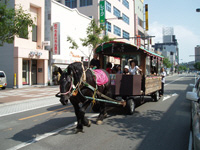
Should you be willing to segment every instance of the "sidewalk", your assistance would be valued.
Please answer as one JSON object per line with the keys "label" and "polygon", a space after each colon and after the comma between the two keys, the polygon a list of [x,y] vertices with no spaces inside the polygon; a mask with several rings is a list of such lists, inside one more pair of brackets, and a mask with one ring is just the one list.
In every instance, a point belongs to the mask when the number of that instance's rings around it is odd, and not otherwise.
{"label": "sidewalk", "polygon": [[59,92],[59,86],[42,86],[40,87],[31,87],[16,89],[14,89],[0,90],[0,105],[2,104],[20,101],[29,100],[35,98],[33,99],[42,98],[53,96],[55,96],[55,94]]}
{"label": "sidewalk", "polygon": [[31,110],[39,108],[53,105],[60,104],[59,99],[55,97],[55,94],[59,92],[59,86],[51,86],[43,87],[45,86],[41,87],[31,87],[19,89],[12,89],[4,90],[0,90],[0,117],[22,112]]}

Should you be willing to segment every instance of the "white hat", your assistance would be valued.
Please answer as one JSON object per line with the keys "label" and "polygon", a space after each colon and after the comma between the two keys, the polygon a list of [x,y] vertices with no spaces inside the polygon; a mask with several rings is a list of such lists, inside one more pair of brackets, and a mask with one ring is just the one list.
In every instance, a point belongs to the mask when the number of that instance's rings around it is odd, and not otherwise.
{"label": "white hat", "polygon": [[126,64],[124,68],[129,69],[129,66],[127,65]]}

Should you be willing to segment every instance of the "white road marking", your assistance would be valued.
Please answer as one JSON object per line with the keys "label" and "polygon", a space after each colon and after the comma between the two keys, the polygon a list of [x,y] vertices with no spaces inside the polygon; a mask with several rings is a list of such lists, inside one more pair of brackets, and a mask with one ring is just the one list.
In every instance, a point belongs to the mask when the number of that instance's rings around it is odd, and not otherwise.
{"label": "white road marking", "polygon": [[185,77],[181,77],[168,83],[163,86],[166,86],[176,81],[182,79],[180,78],[184,78]]}
{"label": "white road marking", "polygon": [[166,97],[165,95],[162,101],[164,101],[170,98],[172,96],[167,95]]}
{"label": "white road marking", "polygon": [[[76,125],[78,123],[76,122],[73,123],[66,126],[53,131],[48,133],[46,133],[33,139],[26,142],[24,142],[11,148],[7,149],[8,150],[17,150],[27,146],[33,143],[35,143],[50,136],[57,134],[62,131],[72,127]],[[90,119],[94,117],[96,117],[100,114],[94,114],[88,117]]]}
{"label": "white road marking", "polygon": [[189,141],[188,150],[192,150],[192,132],[190,131]]}
{"label": "white road marking", "polygon": [[179,94],[175,93],[171,95],[168,95],[164,96],[163,100],[161,101],[164,101],[174,96],[177,96]]}
{"label": "white road marking", "polygon": [[173,94],[171,95],[173,96],[177,96],[179,94],[175,93]]}

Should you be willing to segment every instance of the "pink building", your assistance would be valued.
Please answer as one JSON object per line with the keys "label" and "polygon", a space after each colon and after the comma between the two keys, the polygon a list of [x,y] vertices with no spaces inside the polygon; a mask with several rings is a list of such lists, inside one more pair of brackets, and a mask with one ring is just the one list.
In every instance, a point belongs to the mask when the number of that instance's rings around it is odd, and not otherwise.
{"label": "pink building", "polygon": [[33,19],[35,26],[34,28],[30,27],[28,29],[29,33],[28,37],[15,37],[13,44],[9,44],[5,43],[4,46],[0,47],[0,70],[2,70],[6,73],[8,82],[8,87],[13,87],[14,83],[14,75],[16,72],[16,79],[17,83],[16,83],[18,88],[21,88],[25,86],[38,85],[47,85],[48,81],[48,67],[49,51],[45,50],[43,45],[44,39],[44,13],[45,5],[44,0],[9,0],[10,5],[16,8],[21,5],[23,9],[30,13]]}

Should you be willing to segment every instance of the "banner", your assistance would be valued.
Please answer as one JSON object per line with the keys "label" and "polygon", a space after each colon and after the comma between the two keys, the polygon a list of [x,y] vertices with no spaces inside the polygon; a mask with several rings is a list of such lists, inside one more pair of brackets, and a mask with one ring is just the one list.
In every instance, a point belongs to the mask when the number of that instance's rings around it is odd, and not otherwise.
{"label": "banner", "polygon": [[148,31],[148,4],[145,4],[145,19],[146,27],[146,31]]}
{"label": "banner", "polygon": [[100,24],[102,25],[103,24],[104,26],[105,22],[105,1],[100,1],[99,6],[100,14],[100,18],[99,16],[100,20]]}
{"label": "banner", "polygon": [[60,53],[60,24],[58,21],[57,23],[53,23],[53,55],[59,55]]}

